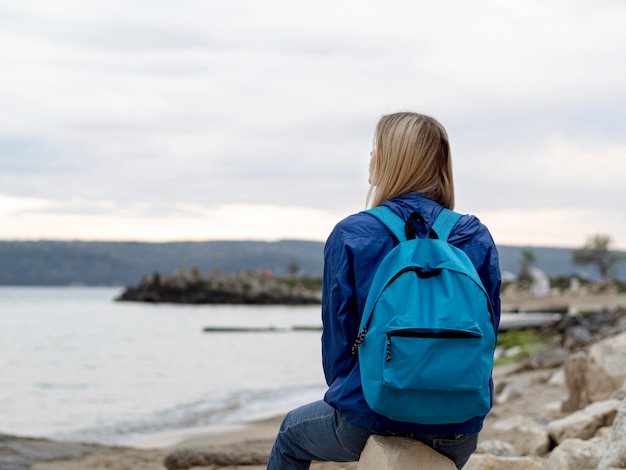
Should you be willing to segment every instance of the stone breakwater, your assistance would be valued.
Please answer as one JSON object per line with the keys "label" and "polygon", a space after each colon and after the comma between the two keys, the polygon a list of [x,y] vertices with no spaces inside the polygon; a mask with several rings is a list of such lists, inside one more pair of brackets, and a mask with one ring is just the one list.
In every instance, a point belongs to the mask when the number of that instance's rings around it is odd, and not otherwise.
{"label": "stone breakwater", "polygon": [[277,278],[263,271],[259,272],[249,271],[225,275],[216,270],[208,276],[201,273],[196,269],[192,273],[182,270],[173,275],[161,273],[156,273],[150,276],[144,276],[143,280],[136,287],[127,287],[117,300],[122,301],[159,302],[198,304],[281,304],[290,305],[319,304],[321,300],[321,289],[307,287],[303,281],[296,278]]}

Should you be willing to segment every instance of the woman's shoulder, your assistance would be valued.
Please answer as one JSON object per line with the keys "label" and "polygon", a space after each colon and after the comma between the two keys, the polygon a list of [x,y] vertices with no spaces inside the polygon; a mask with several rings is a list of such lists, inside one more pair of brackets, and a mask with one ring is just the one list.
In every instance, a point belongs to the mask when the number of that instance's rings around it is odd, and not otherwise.
{"label": "woman's shoulder", "polygon": [[366,211],[361,211],[347,216],[336,224],[331,235],[340,236],[344,239],[377,236],[385,232],[386,229],[382,223],[372,215],[367,213]]}
{"label": "woman's shoulder", "polygon": [[326,242],[325,249],[326,256],[342,256],[356,257],[362,259],[378,258],[381,253],[391,250],[396,241],[384,224],[373,216],[365,212],[359,212],[348,216],[337,223]]}
{"label": "woman's shoulder", "polygon": [[471,214],[464,214],[459,220],[451,234],[449,241],[453,244],[465,241],[473,240],[482,242],[490,245],[494,243],[490,232],[486,225],[475,215]]}

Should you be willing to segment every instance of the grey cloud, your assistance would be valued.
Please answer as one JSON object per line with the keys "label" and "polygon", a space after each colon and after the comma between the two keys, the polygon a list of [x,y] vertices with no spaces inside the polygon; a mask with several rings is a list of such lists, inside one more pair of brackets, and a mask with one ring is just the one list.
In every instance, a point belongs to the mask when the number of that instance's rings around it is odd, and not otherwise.
{"label": "grey cloud", "polygon": [[[171,29],[164,27],[160,28],[144,25],[134,25],[122,23],[108,23],[81,27],[75,29],[75,36],[79,37],[88,44],[97,48],[110,49],[128,52],[151,51],[151,50],[161,52],[170,50],[209,49],[227,50],[231,48],[225,41],[212,37],[208,34],[200,34]],[[69,37],[66,39],[77,39]]]}
{"label": "grey cloud", "polygon": [[[86,20],[60,13],[53,21],[32,9],[12,14],[10,27],[39,45],[54,45],[55,61],[31,51],[20,65],[27,86],[12,93],[18,119],[3,118],[4,127],[11,126],[0,143],[0,193],[60,200],[50,211],[110,211],[128,208],[165,214],[178,202],[208,206],[229,203],[283,204],[325,209],[362,207],[367,189],[367,163],[375,121],[383,113],[406,109],[435,114],[448,129],[452,140],[459,191],[469,207],[488,208],[562,206],[602,204],[603,199],[623,201],[623,194],[594,178],[582,191],[557,168],[546,168],[538,178],[535,158],[546,139],[555,136],[575,142],[586,137],[625,146],[623,130],[626,115],[623,70],[614,58],[592,58],[596,73],[581,75],[600,41],[578,58],[564,36],[549,53],[534,47],[544,41],[551,50],[551,36],[524,39],[503,36],[497,41],[465,37],[477,31],[459,23],[461,37],[448,37],[456,25],[451,21],[439,32],[422,17],[411,30],[412,18],[390,16],[386,7],[373,7],[369,20],[358,15],[327,25],[296,14],[296,3],[284,3],[279,12],[259,3],[223,2],[217,11],[201,2],[132,3],[115,2],[107,15]],[[411,3],[393,2],[392,8],[409,16]],[[462,9],[463,15],[483,14],[485,5]],[[112,206],[70,202],[76,200],[111,201]],[[66,97],[53,95],[67,83],[73,84]],[[36,91],[43,87],[51,91],[39,101]],[[553,53],[568,52],[552,66]],[[625,38],[612,26],[608,26],[619,41]],[[476,27],[489,28],[486,19]],[[591,31],[604,25],[588,24]],[[282,18],[283,7],[292,14]]]}
{"label": "grey cloud", "polygon": [[591,100],[585,97],[565,103],[531,103],[498,110],[486,108],[467,113],[459,118],[452,119],[446,124],[452,139],[462,140],[478,147],[491,148],[498,146],[528,145],[550,136],[559,135],[571,138],[581,137],[582,135],[602,137],[605,141],[624,142],[623,126],[626,121],[626,97],[612,97],[606,99],[598,98]]}

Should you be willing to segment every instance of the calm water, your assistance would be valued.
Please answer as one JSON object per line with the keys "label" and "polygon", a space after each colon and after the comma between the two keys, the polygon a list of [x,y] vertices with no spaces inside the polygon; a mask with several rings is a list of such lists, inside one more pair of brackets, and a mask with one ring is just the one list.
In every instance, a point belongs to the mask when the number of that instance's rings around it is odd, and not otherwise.
{"label": "calm water", "polygon": [[109,288],[18,288],[0,287],[0,433],[113,443],[128,443],[142,436],[165,430],[246,422],[250,416],[278,412],[321,397],[324,391],[319,332],[203,333],[204,326],[249,326],[286,328],[295,325],[319,325],[319,306],[291,307],[158,305],[113,302],[122,290]]}

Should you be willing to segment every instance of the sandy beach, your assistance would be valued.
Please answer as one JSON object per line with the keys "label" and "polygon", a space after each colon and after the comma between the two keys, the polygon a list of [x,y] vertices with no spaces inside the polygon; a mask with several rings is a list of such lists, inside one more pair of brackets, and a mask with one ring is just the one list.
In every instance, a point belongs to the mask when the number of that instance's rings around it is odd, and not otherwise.
{"label": "sandy beach", "polygon": [[[114,447],[84,444],[66,443],[54,443],[42,440],[18,439],[22,444],[26,443],[48,445],[47,449],[51,455],[56,452],[60,458],[52,460],[34,462],[31,470],[162,470],[166,468],[163,462],[166,456],[176,450],[185,449],[200,450],[209,453],[213,452],[239,459],[244,455],[262,458],[268,454],[283,416],[276,416],[257,421],[242,429],[223,430],[223,431],[195,429],[176,431],[156,435],[132,448],[128,447]],[[311,468],[322,470],[356,469],[356,463],[321,463],[315,463]],[[239,469],[243,468],[251,470],[264,469],[264,464],[257,465],[214,465],[191,467],[193,469]],[[73,455],[68,458],[62,458],[62,454],[76,454],[81,451],[86,455]]]}
{"label": "sandy beach", "polygon": [[[162,470],[166,468],[163,462],[166,456],[178,450],[189,449],[214,452],[223,456],[237,458],[243,455],[252,459],[261,459],[268,454],[281,421],[281,416],[259,418],[247,426],[236,428],[179,430],[160,434],[138,443],[133,447],[115,447],[67,442],[57,442],[0,435],[0,462],[11,462],[11,455],[15,455],[15,462],[24,462],[24,458],[31,461],[33,470]],[[494,436],[491,426],[499,416],[509,416],[513,414],[533,414],[541,408],[543,414],[550,403],[557,403],[566,393],[565,385],[549,384],[550,371],[536,370],[519,373],[520,379],[524,381],[527,393],[511,401],[496,405],[486,420],[481,439],[488,439]],[[626,307],[626,294],[580,295],[559,295],[537,298],[524,294],[502,296],[503,311],[547,308],[566,305],[570,311],[585,311]],[[319,470],[356,469],[356,463],[314,463],[312,468]],[[251,470],[262,469],[266,466],[259,463],[250,465],[210,465],[193,468],[214,469],[230,469],[245,468]],[[510,374],[511,366],[502,366],[493,372],[497,387],[498,377]],[[9,468],[21,469],[30,467],[17,465]]]}

